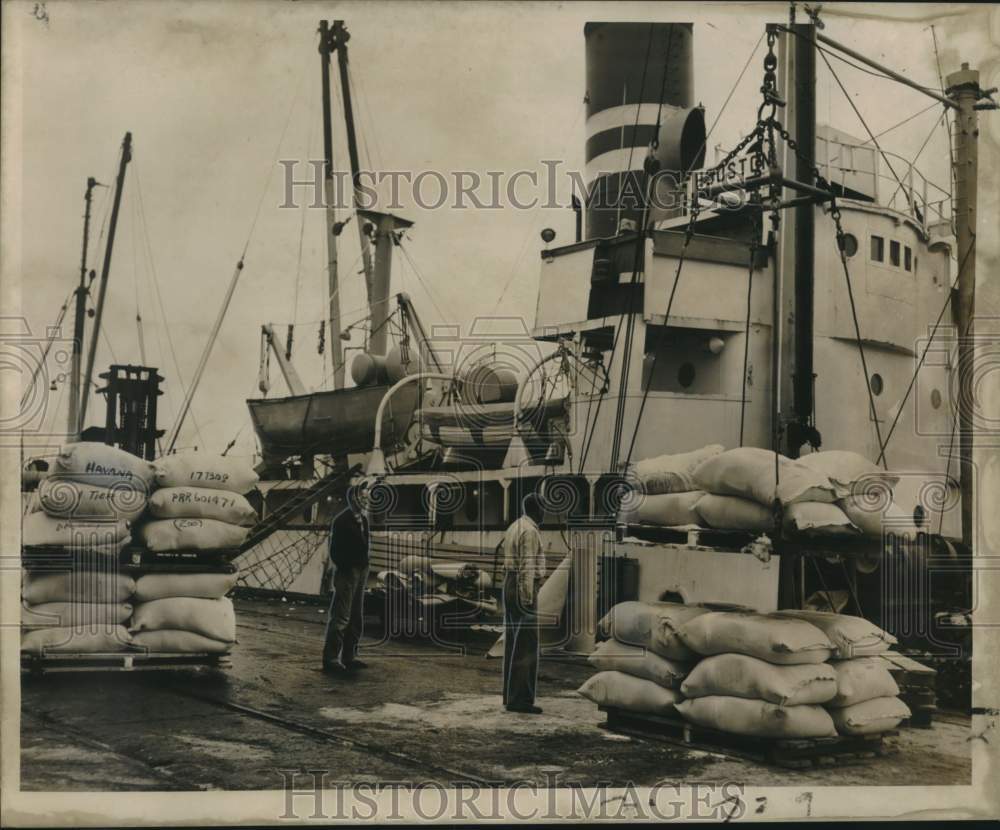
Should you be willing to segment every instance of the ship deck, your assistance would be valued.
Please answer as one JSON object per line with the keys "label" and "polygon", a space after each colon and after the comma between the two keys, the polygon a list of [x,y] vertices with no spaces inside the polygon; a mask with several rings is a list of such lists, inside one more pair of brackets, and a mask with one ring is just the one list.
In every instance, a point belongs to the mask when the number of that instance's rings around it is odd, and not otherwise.
{"label": "ship deck", "polygon": [[228,668],[25,675],[22,687],[21,788],[30,791],[86,791],[280,789],[283,770],[329,769],[328,782],[421,780],[511,783],[516,781],[592,785],[600,781],[649,786],[659,781],[740,782],[748,785],[847,784],[878,786],[969,784],[971,779],[970,719],[958,713],[939,713],[931,729],[901,728],[891,754],[840,767],[792,770],[613,733],[601,727],[606,715],[574,691],[594,670],[582,659],[543,659],[539,674],[539,702],[545,712],[538,716],[507,714],[500,705],[500,661],[485,658],[489,637],[459,653],[423,641],[365,642],[367,669],[344,681],[318,672],[325,609],[312,603],[240,598],[237,602],[238,642]]}

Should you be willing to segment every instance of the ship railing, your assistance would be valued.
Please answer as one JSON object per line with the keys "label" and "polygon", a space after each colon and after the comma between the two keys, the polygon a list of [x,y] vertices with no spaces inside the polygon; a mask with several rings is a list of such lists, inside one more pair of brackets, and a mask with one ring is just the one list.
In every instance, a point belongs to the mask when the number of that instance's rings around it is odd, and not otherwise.
{"label": "ship railing", "polygon": [[921,226],[927,234],[932,227],[952,223],[952,197],[950,192],[928,179],[917,167],[915,163],[898,154],[874,147],[845,142],[829,136],[817,136],[817,150],[818,168],[827,181],[840,186],[842,194],[852,190],[870,197],[875,203],[907,215]]}

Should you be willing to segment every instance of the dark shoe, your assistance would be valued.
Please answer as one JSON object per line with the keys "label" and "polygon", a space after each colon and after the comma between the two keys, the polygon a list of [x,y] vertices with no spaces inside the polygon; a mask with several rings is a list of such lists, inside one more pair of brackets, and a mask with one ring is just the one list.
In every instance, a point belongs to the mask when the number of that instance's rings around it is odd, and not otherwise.
{"label": "dark shoe", "polygon": [[345,667],[349,670],[362,669],[369,668],[368,664],[359,659],[356,659],[345,664]]}
{"label": "dark shoe", "polygon": [[323,673],[330,675],[339,676],[347,674],[347,667],[339,661],[324,663],[322,669]]}
{"label": "dark shoe", "polygon": [[534,705],[519,706],[513,705],[508,705],[506,708],[507,711],[516,713],[533,714],[540,714],[543,712],[542,708]]}

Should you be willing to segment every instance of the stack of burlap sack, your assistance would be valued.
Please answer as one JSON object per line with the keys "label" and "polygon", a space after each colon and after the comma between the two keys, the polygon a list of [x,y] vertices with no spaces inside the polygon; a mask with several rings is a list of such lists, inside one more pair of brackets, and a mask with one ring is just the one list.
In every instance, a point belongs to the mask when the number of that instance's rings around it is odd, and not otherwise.
{"label": "stack of burlap sack", "polygon": [[245,540],[250,527],[257,519],[256,512],[243,495],[255,486],[258,476],[250,466],[240,459],[197,453],[168,455],[155,461],[155,490],[150,497],[147,515],[139,524],[134,535],[137,542],[152,552],[184,550],[211,551],[238,547]]}
{"label": "stack of burlap sack", "polygon": [[[82,653],[115,652],[139,647],[151,652],[212,653],[227,652],[235,641],[235,618],[231,600],[225,597],[237,580],[236,570],[222,561],[200,573],[120,573],[119,554],[129,542],[155,552],[183,551],[220,552],[240,546],[258,516],[243,494],[254,486],[258,476],[244,461],[196,453],[171,455],[152,463],[101,443],[83,442],[63,447],[48,478],[41,483],[23,525],[23,542],[31,571],[25,571],[22,590],[22,651],[37,654],[45,652]],[[44,552],[59,549],[73,553],[61,573],[45,572]]]}
{"label": "stack of burlap sack", "polygon": [[131,524],[145,511],[154,478],[154,465],[125,451],[99,443],[83,442],[65,445],[56,457],[47,478],[40,483],[21,526],[26,566],[22,580],[22,651],[27,653],[58,652],[89,653],[127,650],[131,639],[125,625],[133,610],[129,601],[135,586],[133,579],[118,572],[119,553],[129,543]]}
{"label": "stack of burlap sack", "polygon": [[598,622],[598,635],[607,639],[599,643],[588,661],[600,671],[584,683],[578,693],[598,704],[635,712],[665,715],[673,714],[675,704],[681,700],[680,687],[698,657],[677,635],[686,622],[708,612],[704,607],[665,602],[640,602],[630,601],[617,604]]}
{"label": "stack of burlap sack", "polygon": [[882,535],[883,525],[897,533],[912,534],[916,529],[904,510],[892,503],[891,492],[900,477],[886,472],[858,454],[845,451],[818,452],[793,460],[769,450],[746,447],[724,451],[721,445],[711,445],[689,453],[662,456],[638,462],[631,469],[640,490],[632,507],[622,515],[623,522],[677,527],[696,526],[716,529],[773,532],[779,510],[786,532],[829,536]]}
{"label": "stack of burlap sack", "polygon": [[149,652],[162,653],[198,653],[219,654],[228,652],[236,641],[236,626],[233,602],[226,595],[236,583],[237,575],[235,571],[231,573],[148,573],[137,578],[133,600],[134,606],[128,626],[133,646]]}
{"label": "stack of burlap sack", "polygon": [[900,690],[890,672],[887,661],[882,657],[897,641],[892,635],[865,619],[848,615],[806,610],[777,611],[771,616],[797,619],[811,624],[826,634],[833,648],[830,664],[836,673],[837,693],[823,704],[831,716],[838,733],[848,735],[876,734],[893,729],[912,715],[909,707],[899,698]]}
{"label": "stack of burlap sack", "polygon": [[80,554],[106,555],[115,558],[129,541],[131,524],[145,511],[154,480],[155,470],[151,463],[114,447],[92,442],[81,442],[64,446],[56,457],[48,476],[40,483],[22,526],[22,543],[25,548],[55,548],[75,551]]}
{"label": "stack of burlap sack", "polygon": [[44,653],[74,653],[78,654],[118,652],[130,649],[132,640],[127,624],[132,612],[131,600],[136,584],[132,577],[119,573],[94,569],[52,572],[40,570],[23,572],[22,589],[21,652],[40,656]]}
{"label": "stack of burlap sack", "polygon": [[768,738],[814,738],[877,733],[892,729],[910,714],[880,655],[896,641],[869,621],[844,615],[796,611],[761,614],[749,611],[712,611],[704,607],[664,603],[625,602],[616,606],[599,624],[599,632],[614,638],[601,643],[589,659],[602,672],[590,678],[578,691],[598,704],[631,711],[665,715],[676,714],[700,726],[741,735]]}
{"label": "stack of burlap sack", "polygon": [[[155,486],[145,518],[137,527],[136,542],[153,552],[188,551],[211,552],[237,548],[244,540],[258,515],[243,494],[253,488],[259,478],[250,466],[238,459],[197,453],[169,455],[155,461]],[[233,603],[226,595],[236,583],[237,573],[210,572],[186,573],[148,573],[137,578],[133,612],[129,625],[134,645],[152,652],[190,653],[226,653],[237,639]]]}

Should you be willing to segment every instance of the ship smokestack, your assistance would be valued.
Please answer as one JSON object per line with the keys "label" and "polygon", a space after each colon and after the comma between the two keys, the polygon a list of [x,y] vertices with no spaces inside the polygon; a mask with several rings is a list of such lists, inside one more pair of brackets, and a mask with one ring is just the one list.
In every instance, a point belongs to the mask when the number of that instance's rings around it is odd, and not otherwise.
{"label": "ship smokestack", "polygon": [[704,117],[701,108],[692,109],[693,91],[693,23],[589,23],[585,25],[587,102],[585,182],[588,188],[586,238],[614,236],[622,220],[641,221],[644,186],[643,164],[655,136],[659,112],[661,125],[658,157],[665,160],[673,159],[682,172],[701,165],[704,155]]}

